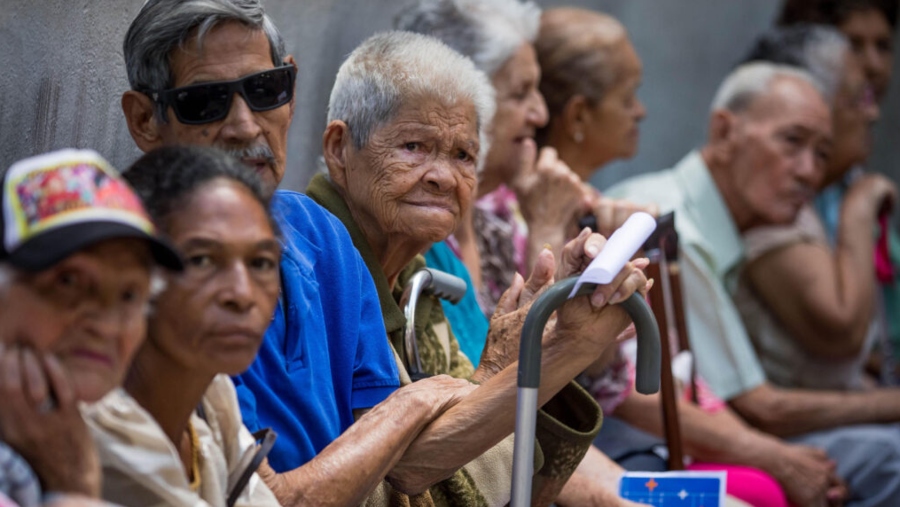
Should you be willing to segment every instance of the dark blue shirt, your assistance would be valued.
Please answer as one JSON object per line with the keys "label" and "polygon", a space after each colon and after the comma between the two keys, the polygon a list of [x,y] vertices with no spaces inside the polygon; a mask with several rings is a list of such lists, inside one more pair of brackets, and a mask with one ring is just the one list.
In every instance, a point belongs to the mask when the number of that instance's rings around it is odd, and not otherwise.
{"label": "dark blue shirt", "polygon": [[343,224],[327,211],[303,194],[287,191],[277,191],[271,208],[283,236],[283,255],[281,263],[282,294],[271,325],[268,329],[256,360],[246,372],[234,378],[244,422],[252,432],[269,426],[279,434],[268,459],[278,473],[295,469],[315,456],[354,422],[353,410],[372,407],[382,401],[399,386],[397,367],[385,331],[378,297],[371,277]]}

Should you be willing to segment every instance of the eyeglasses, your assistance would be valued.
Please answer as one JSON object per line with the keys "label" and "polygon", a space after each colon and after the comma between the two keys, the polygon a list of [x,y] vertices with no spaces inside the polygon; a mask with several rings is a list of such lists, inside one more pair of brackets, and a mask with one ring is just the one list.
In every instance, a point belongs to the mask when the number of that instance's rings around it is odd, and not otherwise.
{"label": "eyeglasses", "polygon": [[271,110],[287,104],[293,97],[296,70],[292,64],[245,76],[234,81],[206,83],[159,91],[143,91],[155,101],[166,107],[171,106],[180,123],[196,125],[218,121],[227,117],[231,107],[234,94],[239,93],[251,110],[257,112]]}

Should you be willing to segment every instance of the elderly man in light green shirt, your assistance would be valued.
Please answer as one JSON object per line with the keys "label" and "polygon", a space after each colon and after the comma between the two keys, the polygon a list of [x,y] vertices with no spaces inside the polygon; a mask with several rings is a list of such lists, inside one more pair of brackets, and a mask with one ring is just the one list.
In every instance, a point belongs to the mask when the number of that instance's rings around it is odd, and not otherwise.
{"label": "elderly man in light green shirt", "polygon": [[[768,383],[732,298],[744,253],[741,234],[754,226],[791,223],[812,195],[822,177],[831,142],[830,111],[817,83],[807,74],[791,68],[756,62],[736,69],[722,83],[710,110],[708,142],[699,150],[690,153],[672,169],[628,180],[610,189],[606,195],[659,206],[661,212],[676,211],[676,227],[679,232],[688,328],[699,372],[713,390],[753,426],[782,437],[824,449],[837,463],[837,474],[846,481],[849,492],[846,506],[893,506],[900,496],[900,403],[900,389],[886,389],[849,393],[777,388]],[[841,487],[831,487],[829,495],[841,496]]]}

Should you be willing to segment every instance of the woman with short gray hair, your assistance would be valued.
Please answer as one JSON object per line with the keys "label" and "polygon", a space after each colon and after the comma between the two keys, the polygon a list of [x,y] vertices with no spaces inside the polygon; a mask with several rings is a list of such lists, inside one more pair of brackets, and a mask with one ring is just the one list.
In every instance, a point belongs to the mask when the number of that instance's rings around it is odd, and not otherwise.
{"label": "woman with short gray hair", "polygon": [[[418,357],[406,344],[403,296],[415,273],[426,264],[419,254],[457,229],[475,193],[478,161],[485,151],[481,142],[489,128],[494,93],[487,77],[465,58],[433,38],[406,32],[389,32],[370,37],[351,54],[338,72],[329,107],[329,121],[323,136],[323,155],[328,171],[313,178],[306,192],[343,222],[374,279],[388,335],[401,360],[398,365],[403,383],[410,382],[411,364],[420,364],[422,375],[444,374],[477,381],[480,385],[432,423],[419,435],[387,477],[391,485],[412,496],[427,495],[438,505],[505,505],[509,500],[511,454],[510,437],[514,424],[515,388],[514,347],[489,352],[477,371],[460,348],[435,296],[420,298],[416,308],[415,335]],[[592,338],[600,340],[589,351],[576,354],[571,342],[545,338],[546,349],[542,380],[541,405],[553,397],[552,408],[539,412],[537,438],[544,451],[534,496],[538,504],[551,502],[582,456],[597,429],[599,411],[585,392],[569,381],[583,368],[586,357],[599,354],[615,337],[622,323],[601,318],[606,309],[601,303],[589,317]],[[492,323],[493,342],[516,344],[532,294],[521,286],[509,290]],[[588,241],[602,241],[601,237],[584,234],[562,251],[560,277],[584,266]],[[616,282],[623,294],[645,287],[646,280],[635,266],[628,265]],[[528,281],[534,292],[547,284],[555,265],[552,256],[544,256],[541,274]],[[563,309],[556,327],[547,328],[552,335],[572,324],[571,313]],[[587,301],[576,297],[577,305]]]}

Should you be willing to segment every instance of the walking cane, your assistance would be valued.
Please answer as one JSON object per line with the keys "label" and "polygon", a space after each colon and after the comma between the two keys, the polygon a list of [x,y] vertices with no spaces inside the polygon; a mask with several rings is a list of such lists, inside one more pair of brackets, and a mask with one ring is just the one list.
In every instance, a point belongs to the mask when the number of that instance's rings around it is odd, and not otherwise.
{"label": "walking cane", "polygon": [[[518,372],[518,393],[514,445],[511,507],[529,507],[531,503],[531,492],[533,473],[534,442],[536,429],[538,390],[540,382],[541,340],[545,326],[552,313],[571,297],[579,277],[573,276],[555,284],[540,296],[528,313],[523,326],[520,345]],[[644,395],[658,392],[660,377],[660,338],[656,321],[647,303],[639,293],[635,293],[620,304],[635,323],[637,342],[636,390]],[[598,285],[594,283],[583,283],[573,297],[591,294]],[[614,249],[622,243],[615,244],[617,234],[613,234],[598,257],[605,251]],[[643,237],[638,243],[638,247],[647,237]],[[624,262],[613,272],[619,272]],[[636,251],[636,246],[625,260]],[[620,230],[628,228],[627,222]]]}
{"label": "walking cane", "polygon": [[424,267],[412,276],[401,297],[401,306],[403,306],[406,323],[404,338],[404,358],[410,378],[414,381],[430,376],[423,372],[416,339],[415,322],[415,311],[420,295],[433,295],[441,299],[447,300],[454,304],[458,303],[464,295],[467,289],[467,284],[463,279],[439,270]]}

